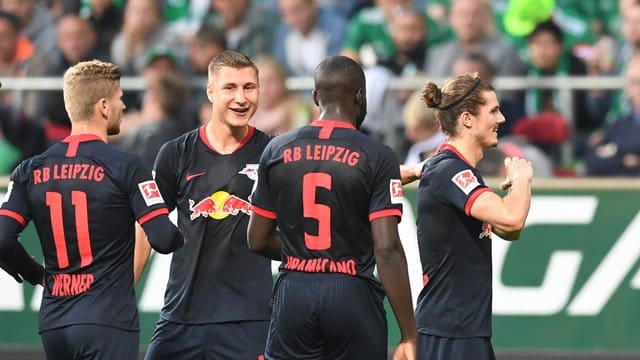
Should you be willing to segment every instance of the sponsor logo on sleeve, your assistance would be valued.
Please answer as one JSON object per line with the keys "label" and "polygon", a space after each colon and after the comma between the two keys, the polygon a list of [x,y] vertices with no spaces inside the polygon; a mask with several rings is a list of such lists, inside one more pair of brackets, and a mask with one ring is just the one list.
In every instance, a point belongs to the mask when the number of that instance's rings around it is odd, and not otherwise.
{"label": "sponsor logo on sleeve", "polygon": [[149,181],[145,181],[138,184],[139,189],[144,200],[147,206],[152,206],[152,205],[164,203],[164,201],[161,195],[157,185],[155,181],[151,180]]}
{"label": "sponsor logo on sleeve", "polygon": [[402,203],[403,195],[402,185],[401,180],[397,179],[391,179],[390,182],[390,193],[391,203],[396,204]]}
{"label": "sponsor logo on sleeve", "polygon": [[451,179],[454,184],[459,188],[467,195],[480,184],[476,177],[470,169],[468,169],[459,172],[455,175]]}

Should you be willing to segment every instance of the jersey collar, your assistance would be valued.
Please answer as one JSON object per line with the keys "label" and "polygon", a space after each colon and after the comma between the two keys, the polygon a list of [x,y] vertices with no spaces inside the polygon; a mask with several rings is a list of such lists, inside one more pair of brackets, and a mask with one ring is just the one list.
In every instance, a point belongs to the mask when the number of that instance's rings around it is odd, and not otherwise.
{"label": "jersey collar", "polygon": [[459,152],[459,150],[452,145],[448,143],[443,143],[437,148],[436,153],[438,153],[444,150],[449,150],[470,166],[473,167],[469,161]]}

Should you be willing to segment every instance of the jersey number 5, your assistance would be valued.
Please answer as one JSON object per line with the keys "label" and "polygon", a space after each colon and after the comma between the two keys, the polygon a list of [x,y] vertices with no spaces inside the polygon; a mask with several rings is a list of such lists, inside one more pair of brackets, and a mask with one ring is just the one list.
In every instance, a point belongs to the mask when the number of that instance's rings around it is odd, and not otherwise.
{"label": "jersey number 5", "polygon": [[[91,248],[88,224],[87,197],[86,193],[81,191],[71,191],[71,202],[75,209],[75,214],[76,234],[81,262],[80,266],[84,267],[88,265],[92,262],[92,252]],[[52,230],[58,263],[58,267],[62,269],[69,266],[69,259],[67,249],[63,218],[62,199],[62,194],[55,192],[46,192],[46,205],[49,207]]]}
{"label": "jersey number 5", "polygon": [[331,208],[326,205],[316,203],[316,196],[317,188],[321,187],[331,191],[331,185],[332,179],[330,175],[325,173],[309,173],[304,175],[303,180],[303,217],[315,219],[318,221],[318,235],[311,235],[305,232],[304,237],[306,247],[311,250],[325,250],[331,247]]}

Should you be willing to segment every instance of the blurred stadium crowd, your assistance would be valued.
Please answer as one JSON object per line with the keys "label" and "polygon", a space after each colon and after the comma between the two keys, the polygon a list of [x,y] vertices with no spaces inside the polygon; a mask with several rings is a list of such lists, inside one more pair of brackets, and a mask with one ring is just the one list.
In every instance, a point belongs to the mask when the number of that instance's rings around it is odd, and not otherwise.
{"label": "blurred stadium crowd", "polygon": [[[502,110],[508,122],[500,129],[501,143],[477,166],[485,176],[501,176],[503,157],[516,155],[533,160],[536,177],[569,176],[636,176],[640,171],[640,0],[200,0],[0,0],[0,77],[6,85],[12,78],[61,76],[68,65],[94,58],[117,63],[123,75],[144,78],[146,91],[124,91],[127,108],[121,134],[112,141],[124,149],[140,154],[151,165],[161,144],[208,120],[211,108],[202,87],[189,86],[188,78],[206,77],[208,63],[220,50],[231,49],[243,52],[254,59],[259,68],[261,99],[252,125],[268,133],[276,135],[311,121],[316,113],[308,92],[290,91],[285,84],[289,77],[310,77],[316,65],[328,55],[344,54],[358,60],[365,68],[367,80],[368,114],[362,129],[392,147],[401,162],[415,163],[429,155],[445,140],[431,111],[424,106],[417,93],[409,90],[387,91],[387,85],[392,79],[422,77],[442,79],[454,74],[476,72],[491,82],[495,77],[519,76],[524,80],[541,77],[618,76],[625,79],[623,88],[611,90],[581,89],[569,91],[570,99],[554,88],[499,91]],[[0,90],[0,174],[8,174],[20,160],[43,151],[45,147],[67,136],[70,126],[60,91],[7,89]]]}

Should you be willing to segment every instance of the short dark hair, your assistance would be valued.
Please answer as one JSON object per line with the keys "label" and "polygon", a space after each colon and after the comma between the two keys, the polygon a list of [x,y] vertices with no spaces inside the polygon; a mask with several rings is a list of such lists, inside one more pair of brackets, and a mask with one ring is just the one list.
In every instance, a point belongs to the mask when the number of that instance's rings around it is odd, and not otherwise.
{"label": "short dark hair", "polygon": [[531,42],[534,37],[541,33],[546,32],[550,33],[554,38],[554,39],[560,43],[564,43],[564,34],[562,30],[556,23],[551,20],[547,20],[536,25],[533,30],[528,37],[528,41]]}
{"label": "short dark hair", "polygon": [[226,49],[227,45],[226,35],[224,29],[212,25],[204,24],[199,28],[194,37],[194,41],[209,44],[218,44],[221,48]]}

